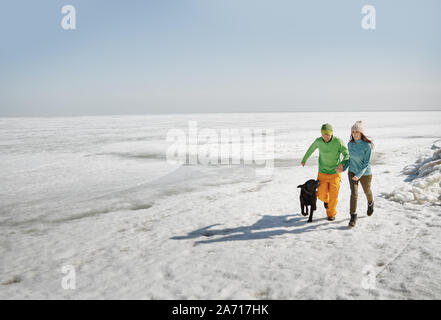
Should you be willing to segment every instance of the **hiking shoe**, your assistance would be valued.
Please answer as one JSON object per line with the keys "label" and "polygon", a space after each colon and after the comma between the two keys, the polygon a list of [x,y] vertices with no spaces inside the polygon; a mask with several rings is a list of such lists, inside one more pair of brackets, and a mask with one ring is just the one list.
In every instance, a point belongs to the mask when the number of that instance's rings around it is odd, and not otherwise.
{"label": "hiking shoe", "polygon": [[357,214],[350,214],[351,218],[348,226],[350,227],[354,227],[356,224],[357,218]]}
{"label": "hiking shoe", "polygon": [[373,214],[374,210],[374,203],[373,200],[371,204],[368,203],[367,214],[369,216],[371,216]]}
{"label": "hiking shoe", "polygon": [[328,203],[326,202],[324,202],[324,208],[327,209],[328,209]]}
{"label": "hiking shoe", "polygon": [[327,219],[329,221],[334,221],[335,219],[335,217],[328,216]]}

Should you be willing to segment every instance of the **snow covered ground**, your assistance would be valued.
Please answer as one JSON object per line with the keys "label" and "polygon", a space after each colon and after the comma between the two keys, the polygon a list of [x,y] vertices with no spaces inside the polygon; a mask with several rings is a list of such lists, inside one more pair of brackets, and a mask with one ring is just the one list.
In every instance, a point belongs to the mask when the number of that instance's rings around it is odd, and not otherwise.
{"label": "snow covered ground", "polygon": [[[313,113],[204,114],[52,118],[0,118],[0,299],[32,298],[41,299],[307,299],[441,299],[441,293],[441,158],[441,112],[390,112]],[[375,199],[375,214],[366,217],[366,200],[360,187],[357,227],[348,230],[350,193],[347,173],[343,173],[336,221],[328,222],[321,201],[312,224],[300,214],[298,185],[317,176],[317,153],[301,168],[300,161],[307,148],[320,133],[321,123],[333,123],[335,135],[348,142],[351,126],[357,120],[363,120],[366,132],[375,142],[373,157],[373,191]],[[171,129],[188,130],[189,121],[197,121],[198,128],[223,129],[257,128],[275,131],[274,170],[268,175],[259,175],[253,165],[181,165],[165,162],[165,152],[170,145],[166,138]],[[66,288],[66,283],[75,284],[74,289]]]}

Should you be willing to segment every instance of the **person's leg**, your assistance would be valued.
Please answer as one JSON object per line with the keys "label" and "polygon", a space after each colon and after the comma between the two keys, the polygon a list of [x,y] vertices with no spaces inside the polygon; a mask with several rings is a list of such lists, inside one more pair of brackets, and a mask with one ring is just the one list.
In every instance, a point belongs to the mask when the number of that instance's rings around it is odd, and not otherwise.
{"label": "person's leg", "polygon": [[318,199],[324,202],[329,202],[329,183],[327,175],[319,172],[318,175],[317,180],[321,181],[320,182],[320,184],[317,190],[316,194]]}
{"label": "person's leg", "polygon": [[366,196],[368,203],[367,215],[369,216],[373,214],[374,208],[373,197],[371,189],[372,174],[367,176],[363,176],[360,180],[361,184],[362,184],[363,190]]}
{"label": "person's leg", "polygon": [[372,193],[371,188],[372,175],[367,175],[369,176],[365,176],[361,177],[360,181],[364,192],[366,196],[368,203],[372,203],[373,201],[373,197]]}
{"label": "person's leg", "polygon": [[349,171],[348,170],[348,175],[351,193],[350,202],[350,214],[355,214],[357,209],[358,191],[358,181],[355,181],[351,179],[356,175],[353,172]]}
{"label": "person's leg", "polygon": [[350,216],[349,227],[354,227],[356,224],[357,219],[357,215],[356,211],[357,209],[358,189],[358,181],[355,181],[351,179],[356,175],[352,172],[348,171],[348,175],[351,193],[350,202]]}
{"label": "person's leg", "polygon": [[336,213],[337,213],[336,209],[338,201],[338,196],[340,187],[341,177],[341,173],[338,173],[330,175],[329,186],[329,199],[327,212],[327,216],[332,218],[335,217]]}

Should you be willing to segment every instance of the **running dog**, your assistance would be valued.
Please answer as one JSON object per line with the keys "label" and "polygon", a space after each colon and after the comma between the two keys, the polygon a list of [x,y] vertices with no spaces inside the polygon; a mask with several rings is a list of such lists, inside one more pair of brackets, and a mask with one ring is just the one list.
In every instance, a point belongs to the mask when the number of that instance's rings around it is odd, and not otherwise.
{"label": "running dog", "polygon": [[317,180],[310,179],[302,185],[298,185],[297,188],[301,188],[300,198],[301,208],[301,212],[303,216],[308,216],[308,206],[310,206],[309,218],[307,222],[312,222],[313,212],[317,209],[316,205],[317,201],[316,190],[321,183]]}

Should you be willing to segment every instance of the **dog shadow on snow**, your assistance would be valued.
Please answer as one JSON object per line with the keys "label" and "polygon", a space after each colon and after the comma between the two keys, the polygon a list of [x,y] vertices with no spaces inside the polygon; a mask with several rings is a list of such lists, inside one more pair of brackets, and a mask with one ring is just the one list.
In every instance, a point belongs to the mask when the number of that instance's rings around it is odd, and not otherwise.
{"label": "dog shadow on snow", "polygon": [[[317,230],[321,231],[333,229],[336,230],[344,230],[348,229],[347,224],[347,219],[330,222],[327,226],[320,222],[327,219],[326,217],[314,219],[313,223],[306,223],[305,217],[292,214],[279,216],[266,215],[262,216],[260,220],[251,225],[232,228],[218,229],[212,229],[221,224],[213,224],[190,232],[186,235],[182,236],[176,236],[169,238],[175,240],[183,240],[201,238],[209,238],[215,236],[221,236],[220,238],[206,239],[196,241],[195,244],[204,244],[217,242],[234,241],[255,240],[272,238],[286,234],[298,234]],[[342,227],[341,222],[346,222]]]}

